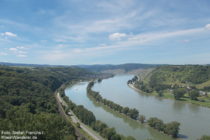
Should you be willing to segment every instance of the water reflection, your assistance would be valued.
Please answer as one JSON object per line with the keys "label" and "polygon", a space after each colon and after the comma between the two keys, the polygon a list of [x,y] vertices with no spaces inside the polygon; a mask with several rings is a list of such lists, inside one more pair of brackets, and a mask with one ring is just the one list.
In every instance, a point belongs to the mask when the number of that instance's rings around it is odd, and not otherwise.
{"label": "water reflection", "polygon": [[173,101],[173,109],[178,112],[181,112],[179,111],[183,110],[183,107],[184,109],[186,104],[181,103],[181,101]]}
{"label": "water reflection", "polygon": [[195,113],[199,113],[199,108],[201,107],[193,104],[188,104],[188,106],[189,110]]}

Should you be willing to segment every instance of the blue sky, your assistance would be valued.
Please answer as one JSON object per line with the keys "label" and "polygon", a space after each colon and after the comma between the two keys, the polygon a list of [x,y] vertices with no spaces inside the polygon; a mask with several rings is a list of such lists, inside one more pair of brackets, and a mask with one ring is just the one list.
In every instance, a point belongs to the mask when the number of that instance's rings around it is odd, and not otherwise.
{"label": "blue sky", "polygon": [[175,64],[210,64],[210,0],[114,0],[0,0],[0,62],[26,63],[41,64],[60,64],[64,65],[87,64],[120,64],[124,63]]}

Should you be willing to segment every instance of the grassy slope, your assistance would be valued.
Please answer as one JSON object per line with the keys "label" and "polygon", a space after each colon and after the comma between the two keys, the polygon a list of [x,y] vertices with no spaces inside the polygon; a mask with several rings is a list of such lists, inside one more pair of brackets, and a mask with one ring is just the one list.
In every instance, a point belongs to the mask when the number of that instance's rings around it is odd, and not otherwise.
{"label": "grassy slope", "polygon": [[[161,66],[151,71],[151,70],[142,73],[137,76],[147,85],[149,85],[151,78],[156,79],[159,83],[172,86],[172,85],[176,85],[180,87],[193,87],[193,86],[197,89],[203,91],[205,87],[209,87],[210,85],[210,79],[209,74],[210,76],[210,70],[209,66]],[[206,96],[197,97],[200,101],[190,100],[187,94],[185,94],[185,95],[181,100],[195,104],[204,106],[209,107],[210,107],[210,97],[204,97]],[[175,99],[171,91],[169,90],[164,90],[163,93],[163,98]],[[150,93],[150,95],[157,96],[158,96],[158,92],[154,91]],[[138,81],[136,87],[138,88]],[[207,89],[206,92],[208,92]],[[201,102],[202,99],[203,102]]]}

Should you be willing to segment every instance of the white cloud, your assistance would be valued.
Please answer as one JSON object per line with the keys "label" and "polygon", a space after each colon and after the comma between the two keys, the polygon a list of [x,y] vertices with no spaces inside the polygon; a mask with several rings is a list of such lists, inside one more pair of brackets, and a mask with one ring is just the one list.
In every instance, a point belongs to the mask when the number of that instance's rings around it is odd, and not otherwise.
{"label": "white cloud", "polygon": [[26,48],[23,46],[18,46],[16,47],[7,49],[18,57],[27,57],[27,55]]}
{"label": "white cloud", "polygon": [[4,52],[0,52],[0,56],[4,56],[8,55],[8,54]]}
{"label": "white cloud", "polygon": [[191,41],[187,39],[186,39],[180,41],[183,43],[187,43]]}
{"label": "white cloud", "polygon": [[131,18],[135,15],[130,14],[123,17],[111,18],[99,20],[89,21],[88,22],[74,25],[71,25],[67,24],[67,28],[71,31],[73,31],[77,33],[81,33],[85,34],[90,33],[111,32],[119,30],[124,28],[128,28],[131,27],[131,24],[128,22],[130,18]]}
{"label": "white cloud", "polygon": [[22,50],[27,48],[23,46],[18,46],[15,48],[19,49],[23,49]]}
{"label": "white cloud", "polygon": [[3,36],[8,37],[17,37],[17,35],[11,32],[5,32],[0,34]]}
{"label": "white cloud", "polygon": [[83,42],[84,38],[81,36],[74,36],[70,35],[66,34],[68,35],[57,35],[54,37],[54,41],[58,42],[63,43],[70,41]]}
{"label": "white cloud", "polygon": [[120,40],[128,35],[124,33],[112,33],[114,34],[110,34],[109,37],[110,40]]}
{"label": "white cloud", "polygon": [[19,50],[16,48],[9,48],[9,50],[15,52]]}
{"label": "white cloud", "polygon": [[25,54],[18,54],[17,57],[27,57],[27,55]]}
{"label": "white cloud", "polygon": [[13,26],[11,27],[16,28],[22,31],[23,33],[23,31],[38,32],[43,33],[43,28],[38,27],[29,25],[29,24],[17,22],[17,21],[10,20],[4,19],[1,18],[0,20],[0,24],[10,26],[8,27]]}
{"label": "white cloud", "polygon": [[207,29],[210,29],[210,24],[208,24],[204,27]]}
{"label": "white cloud", "polygon": [[[122,50],[129,49],[133,47],[140,47],[143,45],[159,40],[164,40],[168,38],[177,37],[181,37],[181,36],[185,37],[190,35],[197,35],[202,33],[207,32],[206,27],[199,27],[201,28],[196,28],[188,29],[166,32],[157,32],[145,33],[133,35],[128,35],[124,33],[116,33],[110,34],[110,39],[120,39],[123,37],[127,37],[123,40],[120,40],[116,42],[112,42],[112,44],[108,45],[103,44],[98,46],[92,47],[86,48],[88,47],[73,49],[67,49],[64,51],[56,51],[54,50],[45,52],[43,58],[49,62],[50,61],[56,61],[58,62],[64,60],[70,60],[85,59],[89,57],[89,56],[94,57],[96,57],[104,55],[108,55],[116,52]],[[185,43],[191,41],[189,40],[183,40]]]}
{"label": "white cloud", "polygon": [[45,55],[41,56],[43,57],[43,59],[48,61],[49,62],[55,62],[65,60],[67,58],[71,58],[71,55],[68,55],[72,53],[69,53],[65,52],[67,51],[63,52],[65,51],[53,50],[52,51],[51,50],[49,54],[49,52],[43,54]]}
{"label": "white cloud", "polygon": [[89,39],[96,38],[92,35],[99,34],[110,33],[117,32],[123,29],[130,29],[135,27],[136,25],[132,21],[136,19],[137,11],[132,11],[130,12],[125,14],[119,17],[120,16],[115,16],[104,18],[98,19],[94,19],[82,21],[78,21],[77,23],[72,23],[72,20],[70,20],[69,15],[70,14],[63,15],[65,16],[56,17],[54,20],[54,25],[60,29],[60,31],[55,33],[54,36],[54,41],[59,42],[75,41],[79,42],[83,42]]}
{"label": "white cloud", "polygon": [[112,0],[111,2],[109,1],[110,2],[106,1],[98,1],[100,2],[95,5],[98,7],[101,11],[101,9],[107,12],[111,12],[114,13],[119,12],[123,12],[126,10],[124,9],[129,10],[134,6],[134,0],[123,0],[123,2],[119,0]]}
{"label": "white cloud", "polygon": [[161,32],[147,33],[134,35],[127,39],[129,40],[126,41],[122,43],[127,44],[130,46],[133,45],[140,45],[153,41],[167,38],[172,37],[188,35],[195,35],[199,33],[205,32],[206,31],[204,27],[200,27],[202,28],[197,28],[181,30],[174,31],[168,32]]}
{"label": "white cloud", "polygon": [[38,15],[46,15],[50,16],[55,14],[56,13],[52,10],[41,9],[36,12]]}

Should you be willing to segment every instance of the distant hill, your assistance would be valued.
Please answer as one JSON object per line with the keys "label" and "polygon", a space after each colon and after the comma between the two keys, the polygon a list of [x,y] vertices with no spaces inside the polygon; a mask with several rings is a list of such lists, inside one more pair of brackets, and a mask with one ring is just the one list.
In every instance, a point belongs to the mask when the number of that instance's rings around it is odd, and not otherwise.
{"label": "distant hill", "polygon": [[128,81],[128,84],[132,84],[134,87],[147,94],[148,95],[152,95],[164,98],[168,98],[185,101],[186,102],[204,106],[206,107],[210,107],[210,66],[208,65],[170,65],[166,66],[159,66],[153,69],[146,69],[140,73],[131,80]]}
{"label": "distant hill", "polygon": [[140,69],[152,68],[157,66],[159,65],[151,64],[145,64],[131,63],[127,63],[127,64],[111,65],[112,64],[98,65],[78,65],[78,67],[87,69],[91,71],[98,72],[104,72],[112,70],[115,70],[128,72],[133,70]]}
{"label": "distant hill", "polygon": [[0,62],[0,65],[5,66],[14,66],[31,67],[56,67],[60,66],[65,67],[77,67],[85,69],[94,72],[95,72],[114,73],[112,74],[121,73],[125,73],[136,70],[141,69],[152,68],[158,66],[157,64],[143,64],[133,63],[121,64],[115,65],[109,64],[105,64],[87,65],[57,65],[39,64],[30,64],[18,63],[14,63]]}
{"label": "distant hill", "polygon": [[0,65],[3,66],[17,66],[30,67],[53,67],[62,66],[66,66],[64,65],[56,65],[42,64],[31,64],[17,63],[1,62],[0,62]]}
{"label": "distant hill", "polygon": [[162,66],[158,67],[151,72],[146,75],[142,76],[143,75],[139,75],[140,78],[144,83],[146,87],[154,89],[160,89],[160,88],[164,89],[170,87],[177,86],[182,87],[186,87],[191,86],[195,88],[202,89],[206,89],[204,90],[210,89],[210,84],[209,86],[210,80],[210,66],[208,65],[172,65],[168,66]]}

